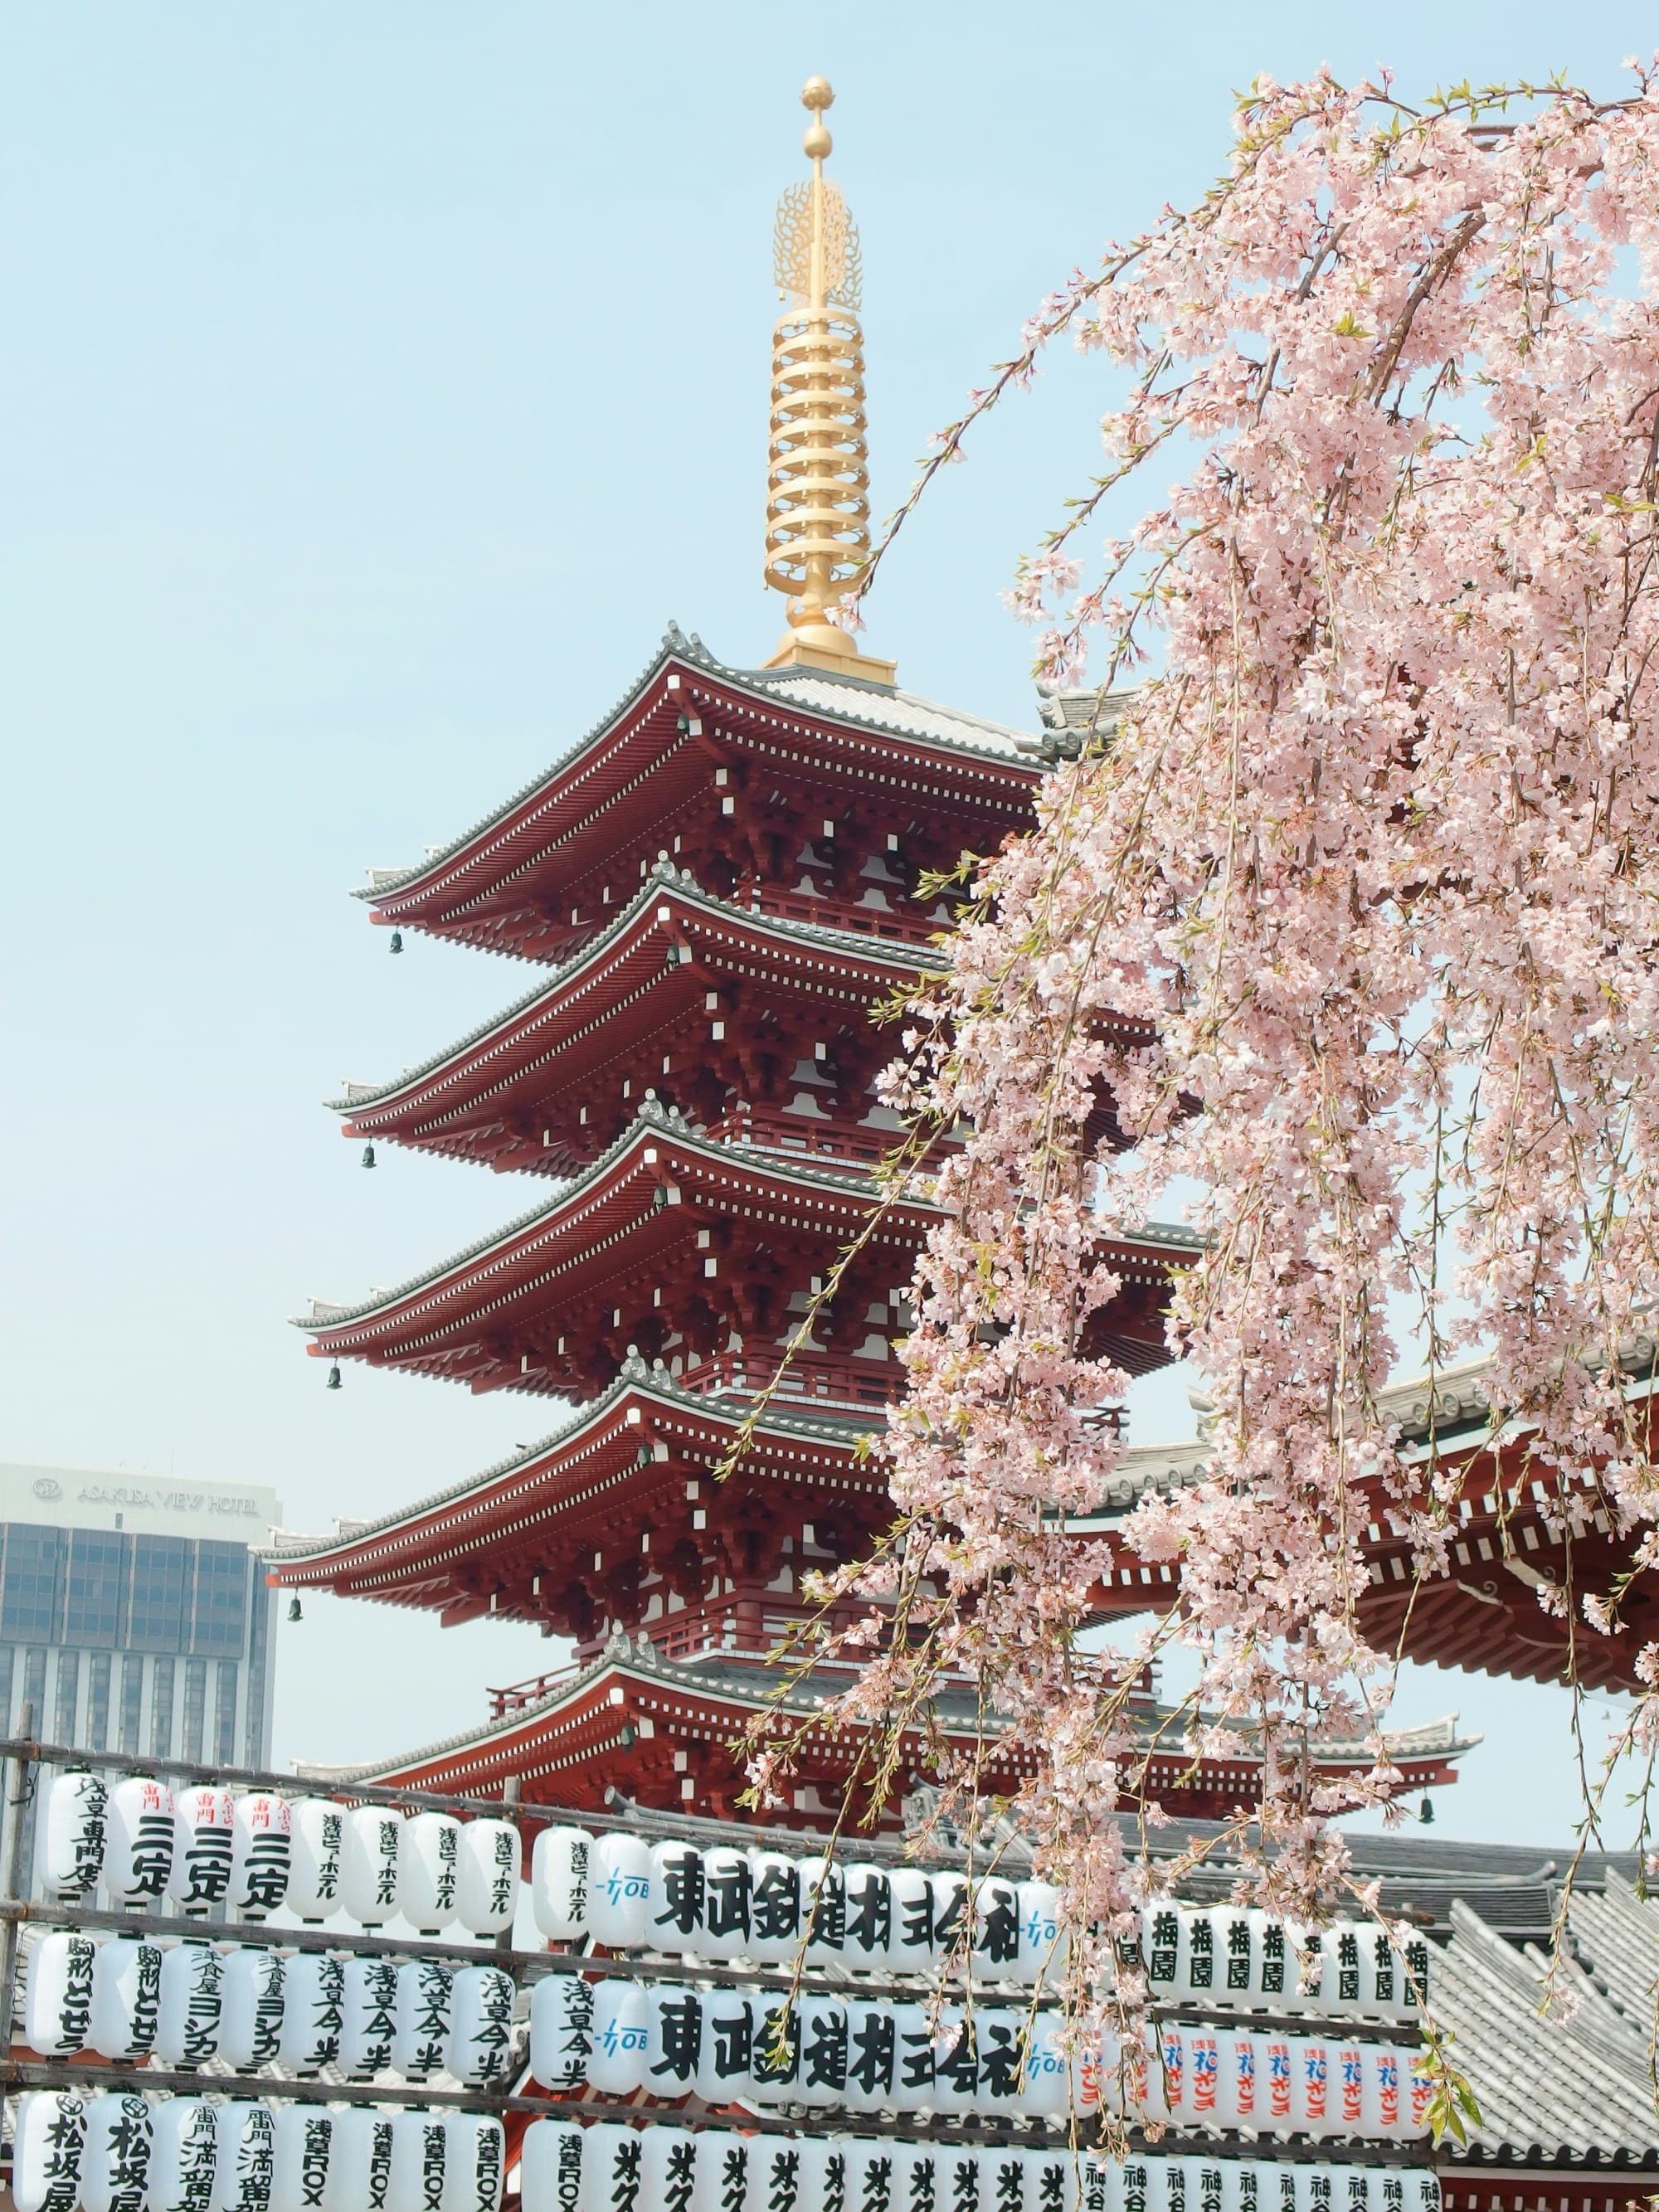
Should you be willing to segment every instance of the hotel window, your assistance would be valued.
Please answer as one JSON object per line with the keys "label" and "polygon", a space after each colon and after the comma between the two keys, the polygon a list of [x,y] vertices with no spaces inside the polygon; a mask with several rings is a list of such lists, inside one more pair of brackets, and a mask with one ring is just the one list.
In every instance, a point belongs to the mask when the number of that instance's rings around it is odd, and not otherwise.
{"label": "hotel window", "polygon": [[107,1748],[110,1695],[112,1662],[109,1652],[94,1652],[89,1657],[86,1745],[94,1752]]}
{"label": "hotel window", "polygon": [[220,1765],[228,1765],[234,1761],[238,1669],[235,1661],[222,1660],[217,1662],[214,1730],[214,1760]]}
{"label": "hotel window", "polygon": [[64,1640],[85,1646],[115,1648],[124,1641],[125,1603],[131,1555],[130,1540],[119,1534],[82,1529],[70,1533],[68,1556]]}
{"label": "hotel window", "polygon": [[118,1745],[121,1753],[136,1756],[140,1752],[144,1671],[144,1661],[137,1656],[128,1656],[123,1659]]}
{"label": "hotel window", "polygon": [[153,1661],[150,1755],[160,1758],[169,1756],[172,1746],[175,1668],[173,1659],[167,1657]]}
{"label": "hotel window", "polygon": [[[14,1524],[9,1529],[3,1582],[0,1589],[0,1640],[15,1643],[53,1643],[58,1641],[66,1548],[65,1531]],[[44,1719],[37,1706],[36,1728],[44,1727]]]}
{"label": "hotel window", "polygon": [[77,1740],[80,1653],[74,1650],[63,1650],[57,1654],[54,1717],[52,1725],[55,1740],[64,1745],[75,1745]]}
{"label": "hotel window", "polygon": [[194,1658],[185,1661],[181,1756],[189,1760],[200,1760],[203,1753],[203,1736],[206,1695],[207,1662]]}
{"label": "hotel window", "polygon": [[[22,1703],[31,1710],[30,1731],[38,1735],[45,1727],[45,1698],[47,1654],[44,1650],[33,1649],[26,1653],[22,1691]],[[20,1711],[18,1725],[21,1726],[21,1715]]]}

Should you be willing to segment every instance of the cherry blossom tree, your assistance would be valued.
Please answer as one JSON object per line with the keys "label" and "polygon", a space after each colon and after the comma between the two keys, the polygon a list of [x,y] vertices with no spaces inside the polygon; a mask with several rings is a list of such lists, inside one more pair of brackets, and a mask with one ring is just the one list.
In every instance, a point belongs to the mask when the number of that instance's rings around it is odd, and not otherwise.
{"label": "cherry blossom tree", "polygon": [[[1361,1632],[1366,1524],[1391,1514],[1426,1582],[1446,1571],[1461,1471],[1408,1458],[1378,1395],[1407,1352],[1433,1368],[1483,1348],[1494,1427],[1519,1427],[1565,1539],[1601,1510],[1628,1545],[1628,1569],[1607,1587],[1541,1590],[1584,1637],[1623,1636],[1632,1592],[1659,1560],[1659,1497],[1644,1415],[1618,1364],[1659,1283],[1659,76],[1636,69],[1631,96],[1609,103],[1565,84],[1455,92],[1414,109],[1382,85],[1259,82],[1238,109],[1232,162],[1216,187],[1045,302],[1017,357],[944,435],[884,546],[980,416],[1030,379],[1044,348],[1065,333],[1111,365],[1105,470],[1017,578],[1016,606],[1042,626],[1041,669],[1057,683],[1105,678],[1097,727],[1042,793],[1036,831],[964,869],[949,975],[909,1003],[890,1093],[925,1139],[960,1122],[970,1133],[938,1175],[951,1217],[920,1262],[906,1396],[882,1444],[900,1522],[891,1542],[842,1586],[878,1601],[844,1717],[869,1729],[879,1780],[943,1671],[965,1674],[1037,1765],[1021,1812],[1085,1918],[1125,1929],[1149,1876],[1101,1814],[1146,1792],[1126,1686],[1158,1649],[1179,1642],[1198,1668],[1188,1751],[1232,1750],[1241,1725],[1263,1762],[1247,1879],[1269,1902],[1316,1918],[1343,1893],[1347,1859],[1330,1814],[1395,1787],[1380,1729],[1395,1660]],[[1108,1498],[1125,1376],[1083,1350],[1088,1319],[1119,1287],[1101,1258],[1101,1218],[1140,1223],[1176,1177],[1195,1184],[1202,1250],[1177,1284],[1169,1326],[1212,1401],[1206,1479],[1138,1505],[1122,1533],[1139,1557],[1179,1564],[1178,1604],[1117,1653],[1085,1659],[1075,1641],[1110,1551],[1067,1528]],[[1085,540],[1149,466],[1185,475],[1088,569]],[[1375,1747],[1370,1776],[1339,1787],[1316,1771],[1321,1743],[1358,1735]],[[1651,1754],[1659,1647],[1631,1655],[1642,1694],[1628,1738]],[[1114,1156],[1085,1134],[1103,1089],[1133,1145]],[[973,1789],[972,1760],[945,1772],[946,1797]]]}

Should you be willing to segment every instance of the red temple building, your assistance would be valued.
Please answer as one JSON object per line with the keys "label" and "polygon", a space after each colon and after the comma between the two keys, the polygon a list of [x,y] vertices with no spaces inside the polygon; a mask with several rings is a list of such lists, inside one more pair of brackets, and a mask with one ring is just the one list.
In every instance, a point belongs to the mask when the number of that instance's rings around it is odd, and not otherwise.
{"label": "red temple building", "polygon": [[[377,872],[365,894],[374,923],[507,954],[539,971],[534,986],[493,1022],[386,1086],[353,1085],[336,1104],[354,1142],[407,1146],[529,1179],[532,1206],[489,1238],[358,1306],[317,1306],[303,1323],[313,1357],[559,1401],[562,1417],[545,1441],[400,1513],[274,1554],[272,1581],[432,1610],[447,1625],[492,1614],[574,1640],[574,1667],[503,1692],[478,1731],[376,1768],[382,1778],[484,1793],[516,1777],[527,1796],[582,1808],[615,1788],[650,1805],[730,1816],[744,1783],[732,1744],[781,1692],[781,1651],[813,1613],[801,1578],[861,1553],[892,1517],[879,1471],[858,1449],[896,1393],[912,1267],[936,1213],[922,1175],[884,1206],[874,1171],[899,1131],[875,1084],[894,1048],[872,1012],[940,961],[949,902],[917,897],[921,879],[1024,828],[1041,780],[1077,741],[1062,702],[1029,734],[911,696],[830,617],[868,555],[855,237],[823,165],[828,88],[814,81],[811,173],[780,209],[778,284],[791,303],[776,327],[768,576],[789,602],[786,642],[764,668],[729,668],[676,629],[613,712],[524,791],[416,868]],[[1137,1375],[1168,1359],[1161,1310],[1193,1237],[1176,1228],[1101,1243],[1122,1288],[1090,1346]],[[1223,1814],[1254,1793],[1247,1743],[1236,1759],[1190,1763],[1176,1747],[1147,1781],[1172,1811]],[[849,1734],[819,1723],[802,1741],[794,1816],[805,1826],[835,1817],[857,1755]],[[1408,1788],[1449,1781],[1462,1742],[1444,1723],[1396,1746]],[[792,1683],[778,1711],[805,1727],[847,1677],[833,1668]],[[944,1692],[935,1717],[948,1735],[974,1735],[975,1699]],[[763,1393],[751,1441],[728,1478],[714,1479]],[[1138,1610],[1170,1572],[1130,1565]],[[1010,1789],[1023,1770],[1011,1744],[987,1784]],[[1103,1593],[1103,1613],[1123,1609],[1128,1583]],[[823,1287],[856,1242],[830,1304]],[[1358,1744],[1329,1759],[1370,1765]]]}

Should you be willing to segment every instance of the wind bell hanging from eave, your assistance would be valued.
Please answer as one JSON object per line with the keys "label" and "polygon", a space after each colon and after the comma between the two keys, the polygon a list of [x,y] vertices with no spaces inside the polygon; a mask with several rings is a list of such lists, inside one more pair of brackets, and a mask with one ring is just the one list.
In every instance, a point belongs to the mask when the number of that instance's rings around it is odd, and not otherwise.
{"label": "wind bell hanging from eave", "polygon": [[778,204],[775,236],[774,281],[787,304],[774,331],[765,581],[787,597],[789,629],[768,667],[811,666],[890,687],[896,665],[860,653],[852,633],[832,618],[868,562],[870,552],[866,429],[861,325],[860,243],[840,189],[823,174],[833,141],[822,117],[835,97],[825,78],[813,76],[800,96],[813,117],[802,142],[813,173],[786,189]]}

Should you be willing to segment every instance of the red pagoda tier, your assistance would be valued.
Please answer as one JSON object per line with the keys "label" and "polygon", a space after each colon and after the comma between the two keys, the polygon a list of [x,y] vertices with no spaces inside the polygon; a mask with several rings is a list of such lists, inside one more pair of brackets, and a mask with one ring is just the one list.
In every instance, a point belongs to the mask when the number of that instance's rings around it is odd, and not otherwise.
{"label": "red pagoda tier", "polygon": [[[677,1806],[700,1817],[742,1818],[743,1772],[732,1748],[756,1717],[755,1670],[718,1654],[689,1663],[671,1659],[653,1642],[617,1632],[589,1663],[492,1693],[492,1717],[478,1729],[375,1766],[301,1770],[337,1785],[352,1780],[462,1795],[494,1796],[509,1777],[519,1779],[526,1800],[597,1812],[619,1796],[664,1811]],[[854,1820],[866,1810],[859,1731],[823,1721],[823,1705],[848,1686],[848,1669],[829,1666],[776,1685],[768,1709],[781,1727],[800,1734],[791,1808],[766,1815],[774,1824],[814,1829],[832,1824],[849,1800]],[[1161,1709],[1149,1691],[1138,1710],[1148,1743],[1165,1745],[1149,1761],[1145,1786],[1175,1819],[1226,1818],[1259,1795],[1255,1756],[1242,1734],[1236,1756],[1187,1754],[1180,1746],[1188,1718]],[[1386,1739],[1407,1790],[1441,1787],[1456,1779],[1455,1761],[1479,1739],[1460,1735],[1452,1718]],[[965,1752],[977,1745],[983,1717],[972,1685],[945,1685],[935,1698],[931,1718],[948,1743]],[[1012,1794],[1032,1771],[1028,1754],[999,1742],[994,1722],[980,1757],[986,1795]],[[1359,1742],[1327,1746],[1317,1763],[1322,1774],[1368,1773],[1375,1763],[1370,1748]],[[906,1733],[910,1786],[926,1782],[928,1752],[919,1730]],[[902,1805],[884,1803],[872,1825],[876,1832],[902,1832]]]}

